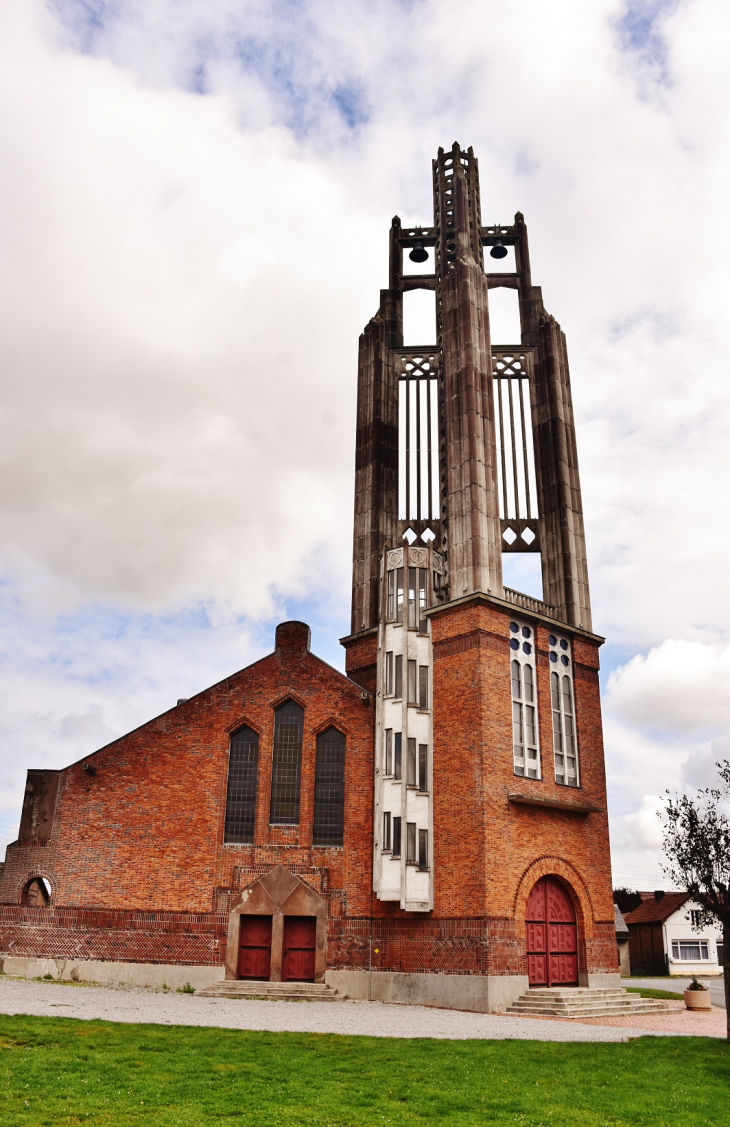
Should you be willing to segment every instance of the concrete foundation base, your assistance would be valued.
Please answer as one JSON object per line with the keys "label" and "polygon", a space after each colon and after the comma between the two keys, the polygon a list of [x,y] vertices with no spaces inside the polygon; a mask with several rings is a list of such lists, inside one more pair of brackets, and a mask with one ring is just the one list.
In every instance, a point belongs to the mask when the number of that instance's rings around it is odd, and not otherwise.
{"label": "concrete foundation base", "polygon": [[0,968],[4,974],[30,978],[41,978],[50,973],[55,980],[99,983],[104,984],[177,989],[187,984],[197,989],[224,980],[224,967],[194,966],[54,958],[33,958],[5,957],[0,960]]}
{"label": "concrete foundation base", "polygon": [[579,986],[594,989],[620,989],[622,985],[620,970],[615,972],[605,973],[595,973],[581,974],[579,977]]}
{"label": "concrete foundation base", "polygon": [[328,969],[325,974],[325,984],[355,1000],[371,1000],[394,1003],[411,1004],[478,1012],[500,1012],[510,1005],[529,988],[528,976],[488,976],[337,970]]}

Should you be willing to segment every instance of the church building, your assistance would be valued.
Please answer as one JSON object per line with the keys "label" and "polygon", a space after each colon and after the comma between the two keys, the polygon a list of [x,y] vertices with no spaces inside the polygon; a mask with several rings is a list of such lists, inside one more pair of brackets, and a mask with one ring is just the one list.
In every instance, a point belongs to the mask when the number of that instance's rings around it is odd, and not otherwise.
{"label": "church building", "polygon": [[[309,628],[299,621],[280,624],[272,653],[63,770],[29,770],[19,834],[0,869],[0,955],[6,972],[177,987],[187,982],[208,992],[309,983],[314,992],[488,1011],[506,1009],[534,988],[618,988],[598,673],[601,639],[592,629],[581,498],[565,337],[532,283],[525,221],[519,212],[511,225],[482,226],[477,159],[456,144],[433,160],[434,225],[410,229],[392,221],[388,287],[359,341],[352,614],[343,675],[311,653]],[[403,346],[403,304],[414,289],[433,293],[437,344]],[[490,341],[489,298],[499,286],[517,291],[521,340],[496,347]],[[542,601],[503,585],[503,560],[514,553],[534,553],[542,568]],[[512,271],[496,269],[509,254]]]}

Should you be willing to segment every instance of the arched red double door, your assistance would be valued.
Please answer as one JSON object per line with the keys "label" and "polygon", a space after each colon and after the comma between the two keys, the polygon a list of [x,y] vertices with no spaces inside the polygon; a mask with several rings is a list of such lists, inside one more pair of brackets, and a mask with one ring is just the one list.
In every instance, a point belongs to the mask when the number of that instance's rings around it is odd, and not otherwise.
{"label": "arched red double door", "polygon": [[526,911],[526,932],[529,986],[578,986],[577,931],[575,910],[567,888],[556,878],[547,876],[540,879],[530,893]]}

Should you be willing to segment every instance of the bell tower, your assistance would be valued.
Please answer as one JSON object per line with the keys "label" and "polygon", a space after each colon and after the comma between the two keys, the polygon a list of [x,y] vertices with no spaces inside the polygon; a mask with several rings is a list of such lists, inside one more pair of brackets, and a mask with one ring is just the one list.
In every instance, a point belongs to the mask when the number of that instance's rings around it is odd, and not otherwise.
{"label": "bell tower", "polygon": [[[588,851],[603,913],[612,919],[603,755],[597,679],[599,638],[592,631],[580,485],[565,336],[532,283],[526,225],[520,212],[509,225],[482,225],[478,165],[473,152],[456,145],[433,160],[433,226],[404,228],[396,215],[390,228],[389,287],[380,293],[380,307],[360,338],[351,634],[345,640],[348,675],[376,694],[374,773],[373,891],[386,912],[453,914],[501,922],[491,946],[498,975],[514,960],[518,882],[537,858],[562,849],[555,873],[577,849]],[[436,345],[403,345],[403,296],[416,288],[434,293]],[[488,299],[499,286],[517,291],[520,320],[520,341],[492,345]],[[503,559],[513,551],[540,555],[543,595],[541,600],[503,585]],[[515,258],[512,272],[495,268],[510,252]],[[579,975],[577,953],[562,982]]]}

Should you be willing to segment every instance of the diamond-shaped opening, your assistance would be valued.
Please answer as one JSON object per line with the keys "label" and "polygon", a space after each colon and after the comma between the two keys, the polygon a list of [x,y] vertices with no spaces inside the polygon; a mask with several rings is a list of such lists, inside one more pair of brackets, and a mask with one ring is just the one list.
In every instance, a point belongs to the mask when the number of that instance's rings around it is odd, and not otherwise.
{"label": "diamond-shaped opening", "polygon": [[517,539],[517,535],[514,530],[510,526],[503,532],[503,538],[508,544],[512,545]]}
{"label": "diamond-shaped opening", "polygon": [[410,527],[403,533],[403,539],[406,540],[409,546],[413,544],[417,538],[416,534]]}
{"label": "diamond-shaped opening", "polygon": [[528,527],[522,530],[521,537],[527,544],[532,544],[536,538],[534,532]]}
{"label": "diamond-shaped opening", "polygon": [[421,534],[421,540],[426,543],[430,543],[435,540],[436,536],[432,529],[428,528]]}

